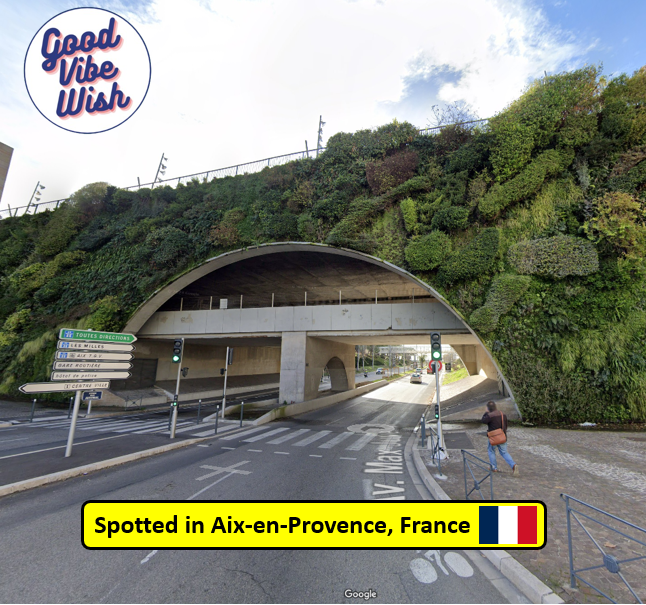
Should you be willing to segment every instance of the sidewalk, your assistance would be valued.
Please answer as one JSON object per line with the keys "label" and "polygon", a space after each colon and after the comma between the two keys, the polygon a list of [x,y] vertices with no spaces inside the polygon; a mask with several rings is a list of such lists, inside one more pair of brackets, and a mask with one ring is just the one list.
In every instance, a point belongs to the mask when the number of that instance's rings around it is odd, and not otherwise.
{"label": "sidewalk", "polygon": [[[514,478],[506,464],[498,457],[498,468],[504,472],[493,476],[495,500],[541,500],[546,504],[548,513],[547,544],[544,549],[535,551],[507,550],[522,564],[568,603],[592,603],[607,602],[597,593],[580,582],[576,591],[569,587],[569,563],[565,505],[559,494],[567,494],[641,527],[646,527],[646,432],[607,432],[592,430],[570,430],[511,427],[509,433],[508,449],[520,469],[520,476]],[[620,559],[646,555],[645,548],[595,524],[586,522],[593,536],[606,552]],[[465,499],[465,493],[462,455],[459,450],[449,450],[450,459],[442,462],[442,470],[449,480],[438,482],[451,499]],[[634,599],[617,576],[602,568],[581,575],[620,603],[634,603]],[[591,540],[573,522],[573,545],[576,570],[603,564],[602,555]],[[466,433],[473,446],[472,453],[484,460],[488,460],[486,426],[473,423],[459,425],[451,418],[447,434]],[[646,599],[646,559],[621,565],[621,571],[642,600]],[[438,471],[430,462],[430,451],[419,450],[432,475]],[[488,497],[488,480],[481,491]],[[627,532],[632,536],[645,540],[636,532]],[[468,490],[474,485],[468,474]],[[475,491],[470,499],[480,499]],[[475,473],[478,479],[486,475]]]}

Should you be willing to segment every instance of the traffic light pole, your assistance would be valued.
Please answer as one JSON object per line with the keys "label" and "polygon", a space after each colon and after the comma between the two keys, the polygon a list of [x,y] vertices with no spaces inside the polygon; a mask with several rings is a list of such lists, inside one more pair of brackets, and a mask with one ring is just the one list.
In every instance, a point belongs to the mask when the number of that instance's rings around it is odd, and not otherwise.
{"label": "traffic light pole", "polygon": [[444,449],[444,443],[442,431],[440,396],[440,366],[439,362],[433,362],[435,367],[436,387],[436,401],[438,412],[437,428],[438,448],[437,456],[440,460],[448,457]]}
{"label": "traffic light pole", "polygon": [[222,418],[224,419],[225,415],[226,401],[226,391],[228,371],[229,359],[229,346],[226,350],[225,363],[224,385],[223,389],[222,412]]}
{"label": "traffic light pole", "polygon": [[170,438],[175,439],[177,421],[178,413],[178,400],[179,396],[182,365],[183,360],[184,346],[184,339],[180,339],[182,340],[181,356],[178,365],[178,369],[175,393],[174,397],[173,406],[171,425],[170,432]]}

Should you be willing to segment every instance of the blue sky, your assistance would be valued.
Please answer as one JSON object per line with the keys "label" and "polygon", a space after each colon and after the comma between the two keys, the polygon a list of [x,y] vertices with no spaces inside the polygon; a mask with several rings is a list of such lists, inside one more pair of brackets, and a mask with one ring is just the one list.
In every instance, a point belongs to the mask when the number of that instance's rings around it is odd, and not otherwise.
{"label": "blue sky", "polygon": [[117,12],[135,26],[149,47],[153,72],[149,93],[138,112],[122,126],[103,134],[81,135],[64,131],[46,121],[33,106],[25,89],[22,69],[26,48],[39,27],[59,12],[91,3],[52,0],[23,2],[0,0],[0,141],[16,149],[0,207],[26,205],[37,180],[47,185],[42,200],[64,198],[88,182],[105,181],[122,187],[152,180],[162,151],[170,158],[165,177],[174,177],[296,151],[315,146],[319,114],[326,121],[324,139],[337,132],[376,127],[397,118],[424,128],[433,122],[432,106],[464,101],[481,117],[488,117],[511,103],[534,78],[584,65],[603,63],[605,74],[630,73],[646,63],[646,44],[641,30],[646,22],[646,2],[614,2],[594,0],[223,0],[167,0],[94,2],[90,4]]}

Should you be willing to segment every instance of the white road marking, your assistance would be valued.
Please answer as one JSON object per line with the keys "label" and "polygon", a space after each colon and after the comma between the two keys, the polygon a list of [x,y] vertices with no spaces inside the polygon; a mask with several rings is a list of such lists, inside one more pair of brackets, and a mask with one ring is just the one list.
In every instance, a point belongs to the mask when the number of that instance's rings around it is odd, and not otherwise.
{"label": "white road marking", "polygon": [[[26,452],[0,457],[0,460],[15,457],[48,451],[58,449],[62,449],[66,447],[66,445],[61,445],[63,446],[59,446]],[[127,435],[116,435],[88,441],[75,442],[74,446],[78,446],[90,443],[122,437]]]}
{"label": "white road marking", "polygon": [[278,428],[262,434],[254,436],[243,440],[246,442],[252,443],[263,439],[267,437],[281,433],[290,429],[288,428]]}
{"label": "white road marking", "polygon": [[242,432],[234,435],[230,435],[226,437],[223,438],[223,440],[231,440],[235,439],[256,433],[259,431],[263,431],[267,429],[267,427],[263,426],[259,427],[245,431]]}
{"label": "white road marking", "polygon": [[222,446],[221,449],[230,450],[234,450],[237,448],[232,447],[228,447]]}
{"label": "white road marking", "polygon": [[329,423],[325,424],[327,425],[330,425],[335,423],[344,418],[346,417],[341,417],[339,418],[338,418],[334,420]]}
{"label": "white road marking", "polygon": [[450,551],[444,555],[444,561],[453,572],[460,577],[465,578],[473,576],[474,570],[464,557],[458,553]]}
{"label": "white road marking", "polygon": [[326,436],[327,435],[331,434],[332,431],[327,430],[323,430],[316,433],[296,443],[291,445],[298,447],[303,447],[308,445]]}
{"label": "white road marking", "polygon": [[372,500],[372,480],[368,479],[362,479],[364,499],[367,500]]}
{"label": "white road marking", "polygon": [[157,554],[158,550],[153,550],[143,559],[142,559],[140,563],[143,564],[147,563],[151,558]]}
{"label": "white road marking", "polygon": [[354,435],[354,433],[347,432],[339,434],[335,437],[327,442],[319,446],[319,449],[330,449],[342,442],[344,440]]}
{"label": "white road marking", "polygon": [[338,459],[343,460],[356,460],[356,458],[348,457],[341,457]]}
{"label": "white road marking", "polygon": [[241,466],[248,463],[250,461],[242,461],[228,467],[220,467],[208,465],[201,465],[200,468],[214,471],[200,477],[196,478],[197,481],[201,481],[208,478],[224,473],[235,474],[239,474],[246,475],[252,472],[238,469],[237,467]]}
{"label": "white road marking", "polygon": [[444,566],[441,560],[441,556],[439,550],[430,550],[425,553],[425,557],[429,560],[434,559],[436,563],[443,573],[448,576],[449,574],[448,570]]}
{"label": "white road marking", "polygon": [[247,451],[251,452],[262,453],[262,450],[252,449],[248,449]]}
{"label": "white road marking", "polygon": [[346,448],[346,450],[357,451],[361,450],[364,446],[370,442],[377,435],[369,433],[364,435],[360,438],[354,443],[350,446]]}
{"label": "white road marking", "polygon": [[410,561],[409,567],[414,576],[420,583],[429,584],[435,582],[438,578],[437,573],[430,562],[421,558],[417,558]]}
{"label": "white road marking", "polygon": [[197,447],[209,447],[209,445],[205,444],[198,444]]}
{"label": "white road marking", "polygon": [[404,483],[404,481],[396,481],[397,485],[403,485]]}
{"label": "white road marking", "polygon": [[[191,433],[190,437],[191,436],[198,437],[203,437],[211,435],[216,436],[214,432],[214,428],[198,433]],[[228,426],[218,427],[218,435],[222,430],[222,432],[230,430],[237,427],[233,426]],[[234,448],[230,448],[228,449],[232,449]]]}
{"label": "white road marking", "polygon": [[158,432],[168,427],[168,421],[166,420],[157,422],[149,428],[144,429],[135,431],[134,434],[146,434],[151,433]]}
{"label": "white road marking", "polygon": [[29,438],[18,438],[14,439],[4,440],[0,441],[0,443],[6,443],[14,441],[22,440],[26,440]]}
{"label": "white road marking", "polygon": [[274,452],[274,454],[289,455],[289,452],[281,452],[278,451]]}
{"label": "white road marking", "polygon": [[324,456],[320,455],[309,455],[309,457],[323,458],[322,457]]}
{"label": "white road marking", "polygon": [[279,437],[278,438],[268,442],[268,444],[280,444],[309,432],[310,432],[310,429],[301,429],[292,433]]}

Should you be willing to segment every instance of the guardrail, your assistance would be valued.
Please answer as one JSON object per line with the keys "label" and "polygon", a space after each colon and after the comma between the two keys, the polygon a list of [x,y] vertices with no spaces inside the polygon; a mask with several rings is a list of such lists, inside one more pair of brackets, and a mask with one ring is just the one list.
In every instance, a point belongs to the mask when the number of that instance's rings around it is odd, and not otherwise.
{"label": "guardrail", "polygon": [[[123,189],[130,190],[148,187],[184,184],[193,180],[197,180],[203,182],[228,176],[236,176],[240,174],[251,174],[259,172],[265,168],[281,165],[290,162],[318,156],[325,148],[301,151],[217,169],[161,180],[154,182],[123,187]],[[32,208],[35,215],[40,210],[52,210],[57,208],[69,198],[67,198],[12,208],[0,209],[0,220],[25,214]],[[419,130],[419,135],[429,135],[448,127],[469,125],[487,122],[489,118],[467,121],[426,128]]]}
{"label": "guardrail", "polygon": [[[469,501],[469,497],[475,490],[479,493],[482,500],[486,500],[480,487],[488,478],[490,485],[490,499],[494,501],[493,478],[493,473],[490,463],[463,449],[462,450],[464,473],[465,499]],[[487,473],[481,479],[477,479],[474,473],[474,468],[476,472],[484,470]],[[473,487],[468,491],[467,476],[467,470],[473,481]]]}
{"label": "guardrail", "polygon": [[[581,577],[580,573],[598,570],[605,570],[612,574],[611,578],[619,578],[638,603],[643,603],[626,578],[622,570],[622,565],[641,560],[646,560],[646,554],[640,555],[630,547],[626,549],[639,556],[629,556],[623,558],[607,553],[581,520],[583,518],[628,540],[630,545],[639,544],[646,549],[646,529],[636,525],[566,494],[560,494],[566,506],[568,544],[570,575],[570,584],[573,589],[577,587],[577,580],[585,584],[613,603],[618,602],[604,592],[597,586]],[[574,561],[572,531],[572,518],[576,521],[598,550],[601,558],[600,564],[578,569],[574,568]],[[634,530],[642,539],[633,537],[624,532]],[[602,521],[591,516],[592,512],[602,516],[607,522]],[[612,521],[618,523],[622,530],[616,529],[609,524]],[[603,546],[616,548],[616,544],[611,546],[607,540]],[[644,572],[642,567],[641,573],[638,568],[637,573],[643,578]],[[592,576],[598,577],[598,573]]]}

